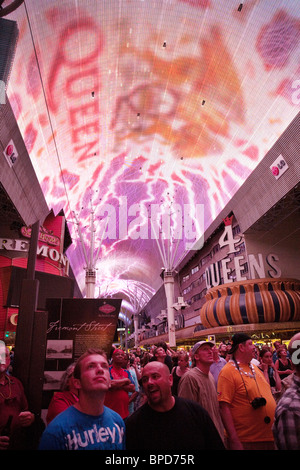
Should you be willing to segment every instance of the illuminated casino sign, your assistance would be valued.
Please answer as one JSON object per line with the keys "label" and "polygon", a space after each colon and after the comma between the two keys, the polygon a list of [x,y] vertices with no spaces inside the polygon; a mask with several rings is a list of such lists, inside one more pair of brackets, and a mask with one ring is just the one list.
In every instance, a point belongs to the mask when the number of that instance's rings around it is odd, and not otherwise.
{"label": "illuminated casino sign", "polygon": [[[253,254],[249,254],[247,257],[243,255],[236,256],[234,255],[233,259],[236,281],[246,281],[248,278],[243,275],[244,265],[247,261],[250,275],[250,278],[254,279],[259,278],[265,278],[266,276],[263,257],[261,253],[258,253],[257,257]],[[205,270],[206,284],[207,289],[220,285],[222,277],[224,284],[232,282],[232,269],[228,266],[232,259],[231,257],[227,256],[219,261],[213,263]],[[224,218],[225,228],[219,240],[220,247],[228,246],[228,250],[227,255],[237,253],[241,250],[237,245],[241,242],[241,237],[235,238],[234,237],[232,229],[232,220],[233,216]],[[276,278],[281,277],[281,269],[275,264],[280,260],[276,254],[271,253],[266,256],[266,262],[271,269],[268,270],[269,277]]]}
{"label": "illuminated casino sign", "polygon": [[[52,232],[48,231],[43,225],[40,229],[38,239],[50,245],[54,246],[59,245],[60,241],[59,237],[55,236]],[[31,233],[32,231],[31,227],[25,227],[25,226],[21,228],[21,232],[24,237],[29,238],[31,237]]]}
{"label": "illuminated casino sign", "polygon": [[[57,250],[46,245],[40,245],[37,249],[37,256],[40,256],[51,259],[53,261],[57,262],[66,268],[67,273],[68,272],[69,262],[66,256],[61,253]],[[0,238],[0,250],[26,252],[28,252],[30,243],[24,240],[20,239],[16,239]]]}

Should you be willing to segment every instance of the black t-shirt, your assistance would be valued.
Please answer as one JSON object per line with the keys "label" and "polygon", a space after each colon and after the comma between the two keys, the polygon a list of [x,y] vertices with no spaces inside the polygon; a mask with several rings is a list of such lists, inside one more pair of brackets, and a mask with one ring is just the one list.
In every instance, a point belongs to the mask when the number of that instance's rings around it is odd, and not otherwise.
{"label": "black t-shirt", "polygon": [[175,397],[175,404],[173,408],[166,412],[158,412],[154,410],[146,403],[125,420],[126,430],[126,449],[131,450],[153,450],[157,451],[164,450],[187,450],[191,451],[206,450],[224,450],[225,448],[219,434],[206,410],[201,407],[198,403],[179,397]]}

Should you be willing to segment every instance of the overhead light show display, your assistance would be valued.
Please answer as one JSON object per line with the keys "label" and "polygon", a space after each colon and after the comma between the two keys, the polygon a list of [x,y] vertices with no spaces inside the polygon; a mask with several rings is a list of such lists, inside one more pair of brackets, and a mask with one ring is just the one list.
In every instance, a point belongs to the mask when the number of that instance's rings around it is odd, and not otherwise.
{"label": "overhead light show display", "polygon": [[119,295],[123,292],[129,301],[146,303],[162,282],[160,275],[162,268],[173,269],[187,251],[200,246],[201,236],[259,163],[299,111],[300,95],[300,12],[298,1],[248,0],[244,2],[229,0],[28,0],[6,18],[18,22],[19,38],[8,90],[8,96],[48,205],[55,213],[64,210],[73,242],[66,253],[84,296],[86,259],[92,257],[97,271],[96,296]]}

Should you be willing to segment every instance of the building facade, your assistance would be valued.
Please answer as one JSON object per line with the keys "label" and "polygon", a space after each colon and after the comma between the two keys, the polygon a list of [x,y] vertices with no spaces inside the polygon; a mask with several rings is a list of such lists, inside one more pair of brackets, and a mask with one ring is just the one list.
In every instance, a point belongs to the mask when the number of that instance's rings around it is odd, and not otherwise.
{"label": "building facade", "polygon": [[67,258],[65,252],[72,241],[68,230],[63,212],[55,215],[48,207],[15,118],[14,114],[8,99],[0,107],[0,144],[1,148],[0,183],[0,340],[5,340],[7,345],[14,345],[18,320],[20,295],[23,281],[27,276],[28,256],[30,245],[32,226],[39,221],[40,225],[38,245],[35,262],[35,278],[39,280],[39,294],[36,305],[40,309],[44,309],[47,297],[82,297],[75,280]]}
{"label": "building facade", "polygon": [[[288,336],[300,329],[300,183],[299,155],[300,151],[300,112],[294,120],[214,221],[207,229],[204,235],[204,244],[201,250],[190,252],[177,268],[177,294],[183,296],[186,307],[179,312],[184,317],[180,327],[178,322],[176,331],[177,344],[192,344],[201,338],[213,334],[220,338],[230,338],[235,331],[248,331],[259,337],[266,335],[271,338]],[[163,286],[145,308],[148,314],[158,324],[159,307],[157,302],[163,296]],[[162,340],[169,341],[165,330],[162,335],[157,327],[153,334],[141,340],[140,344],[154,343]]]}

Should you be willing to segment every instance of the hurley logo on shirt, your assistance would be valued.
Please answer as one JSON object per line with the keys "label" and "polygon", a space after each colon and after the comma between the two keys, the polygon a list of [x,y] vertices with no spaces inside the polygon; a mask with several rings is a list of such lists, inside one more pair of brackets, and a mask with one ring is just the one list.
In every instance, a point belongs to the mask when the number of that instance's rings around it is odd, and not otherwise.
{"label": "hurley logo on shirt", "polygon": [[95,423],[91,429],[81,432],[77,432],[74,430],[66,436],[66,446],[68,450],[76,450],[85,447],[90,448],[94,445],[98,443],[103,443],[107,442],[110,444],[122,444],[124,435],[124,428],[119,426],[116,422],[112,428],[108,427],[103,427],[97,428]]}

